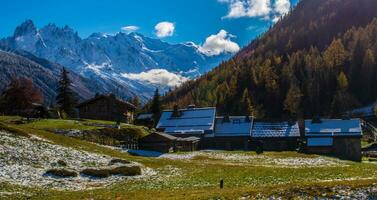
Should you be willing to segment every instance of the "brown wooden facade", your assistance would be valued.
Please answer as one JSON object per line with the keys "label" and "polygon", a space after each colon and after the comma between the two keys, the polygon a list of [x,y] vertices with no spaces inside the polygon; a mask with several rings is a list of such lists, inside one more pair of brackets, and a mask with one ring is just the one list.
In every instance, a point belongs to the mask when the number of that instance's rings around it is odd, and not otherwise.
{"label": "brown wooden facade", "polygon": [[135,109],[135,106],[127,102],[121,100],[117,98],[113,95],[100,95],[92,99],[86,101],[78,105],[77,107],[79,110],[79,117],[85,119],[105,120],[110,121],[116,121],[127,123],[133,123],[133,117]]}

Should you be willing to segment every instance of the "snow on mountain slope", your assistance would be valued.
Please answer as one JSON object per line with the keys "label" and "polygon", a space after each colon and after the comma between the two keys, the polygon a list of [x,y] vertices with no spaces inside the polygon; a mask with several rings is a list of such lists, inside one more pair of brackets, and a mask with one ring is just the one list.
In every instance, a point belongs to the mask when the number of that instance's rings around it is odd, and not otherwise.
{"label": "snow on mountain slope", "polygon": [[[78,33],[68,26],[61,28],[53,24],[49,24],[40,29],[37,28],[31,20],[28,20],[16,28],[13,36],[1,40],[0,45],[6,46],[12,49],[28,51],[37,56],[62,65],[86,78],[95,80],[105,88],[110,85],[116,88],[121,86],[128,88],[129,92],[117,91],[108,91],[122,93],[121,96],[130,96],[133,94],[138,94],[146,98],[152,94],[155,87],[165,90],[173,86],[172,83],[164,84],[165,80],[155,82],[147,81],[135,78],[153,70],[165,70],[169,73],[175,74],[179,77],[184,77],[179,81],[174,82],[179,83],[190,78],[194,78],[208,71],[214,67],[220,62],[230,57],[230,54],[223,54],[216,56],[208,56],[199,51],[199,46],[191,42],[179,44],[170,44],[157,39],[149,38],[137,33],[132,33],[128,34],[120,32],[114,35],[98,33],[94,33],[85,39],[79,37]],[[131,79],[130,73],[135,75]]]}

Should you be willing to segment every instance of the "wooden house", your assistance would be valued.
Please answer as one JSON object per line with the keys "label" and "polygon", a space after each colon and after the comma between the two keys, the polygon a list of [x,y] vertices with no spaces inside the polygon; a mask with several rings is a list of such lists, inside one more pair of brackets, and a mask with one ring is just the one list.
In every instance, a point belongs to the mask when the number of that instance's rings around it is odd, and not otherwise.
{"label": "wooden house", "polygon": [[119,99],[113,95],[98,95],[98,96],[83,102],[78,105],[77,107],[79,111],[79,117],[85,119],[105,120],[112,121],[128,123],[133,123],[133,117],[135,109],[135,106],[128,102]]}
{"label": "wooden house", "polygon": [[308,120],[305,121],[306,150],[309,153],[326,154],[333,155],[342,158],[357,161],[361,161],[361,142],[362,132],[361,123],[359,119],[351,119],[347,120],[337,119],[322,119],[318,121]]}

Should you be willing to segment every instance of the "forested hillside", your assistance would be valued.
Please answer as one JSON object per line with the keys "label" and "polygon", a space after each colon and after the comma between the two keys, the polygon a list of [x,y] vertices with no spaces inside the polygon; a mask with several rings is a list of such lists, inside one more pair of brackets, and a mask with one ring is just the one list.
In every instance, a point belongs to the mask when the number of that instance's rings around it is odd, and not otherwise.
{"label": "forested hillside", "polygon": [[259,118],[265,118],[329,116],[339,116],[346,110],[373,102],[377,99],[377,67],[376,63],[377,49],[377,1],[373,0],[302,0],[297,7],[263,35],[257,39],[231,59],[197,80],[188,82],[177,89],[165,95],[163,99],[165,106],[171,107],[175,104],[182,106],[193,104],[201,106],[216,106],[221,113],[238,114],[251,114]]}

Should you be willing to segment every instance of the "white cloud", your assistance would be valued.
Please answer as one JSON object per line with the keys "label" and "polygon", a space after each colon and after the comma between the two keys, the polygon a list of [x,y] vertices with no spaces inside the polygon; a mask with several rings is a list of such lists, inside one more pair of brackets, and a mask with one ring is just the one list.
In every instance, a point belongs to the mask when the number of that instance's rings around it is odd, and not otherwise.
{"label": "white cloud", "polygon": [[276,0],[274,5],[274,9],[277,14],[283,15],[288,13],[290,9],[291,5],[291,4],[289,0]]}
{"label": "white cloud", "polygon": [[235,53],[239,51],[240,49],[239,45],[231,40],[232,37],[236,37],[224,30],[220,30],[216,35],[211,35],[206,39],[204,44],[203,45],[199,47],[199,51],[209,56],[220,55],[218,54],[225,53]]}
{"label": "white cloud", "polygon": [[229,5],[229,9],[228,14],[224,17],[226,18],[230,18],[251,17],[263,17],[268,16],[271,12],[272,8],[271,7],[271,0],[219,0],[219,2],[224,3],[228,3]]}
{"label": "white cloud", "polygon": [[133,25],[129,26],[126,26],[121,28],[121,30],[126,32],[129,33],[134,32],[140,29],[138,26],[134,26]]}
{"label": "white cloud", "polygon": [[275,22],[282,16],[288,13],[290,9],[291,5],[290,0],[218,0],[218,2],[228,4],[229,9],[227,15],[222,18],[239,18],[243,17],[256,18],[256,17],[264,20],[271,20]]}
{"label": "white cloud", "polygon": [[148,71],[139,73],[125,73],[121,75],[129,79],[134,80],[145,82],[155,85],[160,86],[164,86],[173,87],[178,86],[185,82],[189,80],[189,79],[180,75],[173,73],[170,72],[164,69],[153,69]]}
{"label": "white cloud", "polygon": [[166,22],[161,22],[159,23],[155,26],[156,36],[160,38],[171,36],[174,34],[175,29],[175,25],[174,23],[165,21]]}

